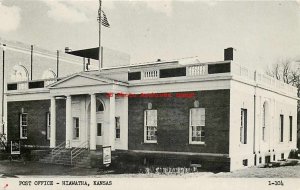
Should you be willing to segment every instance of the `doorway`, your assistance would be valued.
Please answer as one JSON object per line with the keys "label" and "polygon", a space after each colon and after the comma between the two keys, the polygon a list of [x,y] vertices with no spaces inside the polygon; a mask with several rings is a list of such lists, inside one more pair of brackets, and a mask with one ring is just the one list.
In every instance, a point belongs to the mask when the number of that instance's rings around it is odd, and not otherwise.
{"label": "doorway", "polygon": [[98,145],[102,145],[103,143],[103,132],[104,132],[103,128],[102,123],[97,123],[97,129],[96,144]]}
{"label": "doorway", "polygon": [[[96,145],[103,145],[104,133],[105,129],[104,131],[105,124],[104,117],[104,104],[98,98],[96,101],[96,124],[97,122],[96,131],[96,135],[95,133],[96,139]],[[87,112],[87,139],[90,139],[90,120],[91,116],[90,109],[90,105],[86,108],[88,109]]]}

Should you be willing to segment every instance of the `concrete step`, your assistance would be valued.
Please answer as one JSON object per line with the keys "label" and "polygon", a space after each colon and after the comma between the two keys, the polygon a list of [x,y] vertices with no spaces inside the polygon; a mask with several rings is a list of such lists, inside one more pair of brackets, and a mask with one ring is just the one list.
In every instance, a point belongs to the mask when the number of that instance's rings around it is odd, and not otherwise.
{"label": "concrete step", "polygon": [[[71,165],[71,151],[70,149],[66,149],[61,151],[53,157],[51,152],[47,155],[41,159],[40,158],[39,162],[44,163],[52,163],[62,165]],[[81,152],[81,154],[79,155],[72,161],[72,165],[80,167],[90,168],[90,156],[89,152],[85,149],[85,151]]]}

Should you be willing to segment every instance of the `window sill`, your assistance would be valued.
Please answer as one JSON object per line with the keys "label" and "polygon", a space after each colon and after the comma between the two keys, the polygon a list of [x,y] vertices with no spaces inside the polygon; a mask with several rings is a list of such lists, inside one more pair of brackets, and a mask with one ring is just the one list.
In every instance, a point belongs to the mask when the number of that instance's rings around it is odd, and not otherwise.
{"label": "window sill", "polygon": [[28,138],[26,137],[20,137],[21,140],[26,140]]}
{"label": "window sill", "polygon": [[190,145],[206,145],[205,142],[189,142]]}
{"label": "window sill", "polygon": [[158,144],[157,141],[144,141],[144,144]]}

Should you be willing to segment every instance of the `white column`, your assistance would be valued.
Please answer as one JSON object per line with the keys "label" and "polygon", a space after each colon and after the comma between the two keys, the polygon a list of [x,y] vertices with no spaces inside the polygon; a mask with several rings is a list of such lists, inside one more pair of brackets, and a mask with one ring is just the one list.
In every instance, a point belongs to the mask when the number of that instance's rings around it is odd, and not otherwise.
{"label": "white column", "polygon": [[96,150],[96,129],[97,125],[96,116],[96,96],[95,94],[91,94],[91,103],[90,110],[91,108],[90,113],[91,113],[90,122],[90,150]]}
{"label": "white column", "polygon": [[50,148],[54,148],[56,145],[56,102],[55,97],[51,97],[50,118],[50,124],[51,124],[50,129],[51,133],[50,131]]}
{"label": "white column", "polygon": [[[122,147],[126,150],[128,150],[128,96],[127,96],[123,98],[123,102],[124,110],[123,108],[124,113],[122,114],[124,118],[123,119],[123,123],[121,125],[121,132],[122,144],[124,144],[124,147]],[[121,120],[122,122],[122,119]]]}
{"label": "white column", "polygon": [[71,109],[72,105],[71,97],[72,96],[68,95],[66,101],[66,148],[70,148],[71,147],[72,133],[72,107]]}
{"label": "white column", "polygon": [[110,111],[109,118],[109,126],[107,132],[108,130],[108,135],[107,133],[109,140],[109,146],[111,146],[111,150],[115,150],[115,94],[112,94],[110,97],[110,106],[109,113]]}
{"label": "white column", "polygon": [[3,125],[4,129],[4,134],[6,134],[6,141],[7,139],[7,129],[8,131],[7,126],[7,97],[5,94],[4,99],[4,111],[3,109],[4,113],[4,127]]}

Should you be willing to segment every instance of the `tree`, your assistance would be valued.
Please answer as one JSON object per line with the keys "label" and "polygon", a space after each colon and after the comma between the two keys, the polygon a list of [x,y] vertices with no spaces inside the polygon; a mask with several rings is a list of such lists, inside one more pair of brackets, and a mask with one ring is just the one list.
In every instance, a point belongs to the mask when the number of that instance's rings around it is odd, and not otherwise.
{"label": "tree", "polygon": [[[267,69],[266,74],[272,77],[282,81],[285,83],[290,84],[298,88],[298,97],[300,97],[300,72],[299,68],[296,68],[297,65],[294,64],[297,62],[287,59],[273,65]],[[300,106],[298,106],[298,112],[299,110]]]}
{"label": "tree", "polygon": [[[292,61],[288,59],[284,60],[271,66],[271,68],[268,68],[266,72],[266,74],[277,79],[282,81],[285,83],[290,84],[296,87],[297,87],[297,96],[300,97],[300,68],[297,68],[298,65],[295,64],[298,62],[300,62],[300,61]],[[300,145],[299,142],[300,142],[299,135],[300,129],[299,125],[300,111],[300,102],[298,99],[297,111],[298,119],[297,124],[298,144],[298,149]]]}

